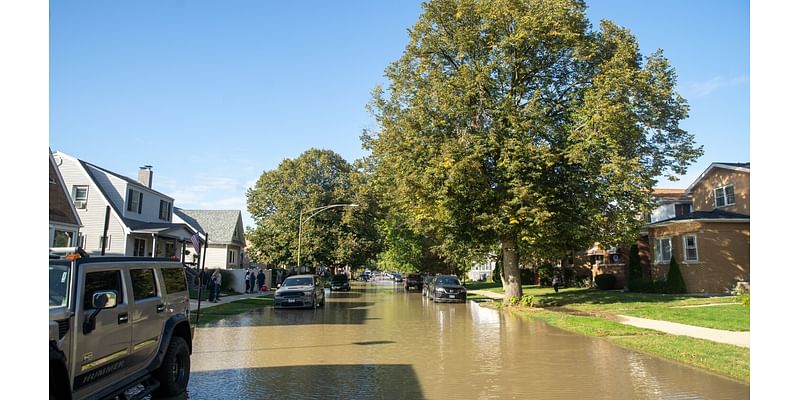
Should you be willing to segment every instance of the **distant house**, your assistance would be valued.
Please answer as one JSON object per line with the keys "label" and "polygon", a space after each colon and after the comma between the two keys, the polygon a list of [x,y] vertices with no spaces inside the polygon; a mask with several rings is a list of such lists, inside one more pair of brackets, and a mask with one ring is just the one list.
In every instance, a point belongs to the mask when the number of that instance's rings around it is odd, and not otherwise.
{"label": "distant house", "polygon": [[467,273],[468,278],[473,281],[483,281],[489,279],[492,275],[495,263],[495,257],[492,253],[484,259],[479,262],[473,261],[469,271]]}
{"label": "distant house", "polygon": [[84,250],[91,254],[149,257],[171,257],[180,258],[182,248],[193,232],[184,223],[172,223],[174,199],[152,189],[152,170],[150,166],[140,167],[138,181],[60,152],[56,152],[52,155],[80,218],[84,225],[77,242]]}
{"label": "distant house", "polygon": [[69,247],[78,245],[79,232],[81,225],[81,221],[67,188],[61,175],[51,152],[49,150],[49,247]]}
{"label": "distant house", "polygon": [[686,190],[692,201],[691,212],[646,225],[653,256],[651,272],[654,279],[665,279],[669,268],[670,257],[674,257],[679,265],[689,293],[723,293],[735,287],[738,282],[750,280],[750,185],[749,181],[750,163],[712,163]]}
{"label": "distant house", "polygon": [[[208,246],[205,264],[205,269],[216,268],[228,269],[249,266],[244,264],[245,239],[241,211],[237,210],[190,210],[175,208],[175,219],[188,225],[193,232],[199,232],[204,241],[208,238]],[[189,254],[187,261],[198,262],[197,255],[191,245],[186,247]]]}

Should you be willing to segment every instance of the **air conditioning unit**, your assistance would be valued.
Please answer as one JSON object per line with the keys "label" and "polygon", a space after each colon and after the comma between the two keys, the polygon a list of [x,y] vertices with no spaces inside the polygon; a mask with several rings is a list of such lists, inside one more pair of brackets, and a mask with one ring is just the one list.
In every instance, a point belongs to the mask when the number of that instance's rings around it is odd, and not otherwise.
{"label": "air conditioning unit", "polygon": [[86,201],[74,201],[73,203],[75,208],[78,209],[85,209],[86,207]]}

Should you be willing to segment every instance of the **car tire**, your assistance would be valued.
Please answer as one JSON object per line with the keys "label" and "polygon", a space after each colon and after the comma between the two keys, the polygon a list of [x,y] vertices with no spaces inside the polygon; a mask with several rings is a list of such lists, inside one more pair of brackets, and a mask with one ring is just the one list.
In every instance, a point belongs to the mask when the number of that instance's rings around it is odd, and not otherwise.
{"label": "car tire", "polygon": [[184,339],[176,336],[172,338],[169,345],[161,365],[154,373],[154,377],[160,384],[158,388],[154,391],[154,395],[166,397],[173,397],[185,392],[188,384],[190,369],[190,357],[188,345]]}

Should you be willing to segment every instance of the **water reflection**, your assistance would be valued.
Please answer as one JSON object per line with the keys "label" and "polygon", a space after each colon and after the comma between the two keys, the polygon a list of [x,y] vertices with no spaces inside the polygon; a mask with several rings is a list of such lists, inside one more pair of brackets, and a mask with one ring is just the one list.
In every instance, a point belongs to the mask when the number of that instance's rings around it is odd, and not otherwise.
{"label": "water reflection", "polygon": [[273,310],[268,308],[196,330],[189,399],[220,398],[428,398],[507,399],[511,398],[608,399],[740,399],[749,397],[748,386],[694,369],[619,348],[605,340],[574,335],[537,321],[528,321],[473,304],[436,304],[426,300],[418,293],[408,293],[396,288],[374,289],[368,286],[349,293],[332,293],[324,308],[315,310]]}

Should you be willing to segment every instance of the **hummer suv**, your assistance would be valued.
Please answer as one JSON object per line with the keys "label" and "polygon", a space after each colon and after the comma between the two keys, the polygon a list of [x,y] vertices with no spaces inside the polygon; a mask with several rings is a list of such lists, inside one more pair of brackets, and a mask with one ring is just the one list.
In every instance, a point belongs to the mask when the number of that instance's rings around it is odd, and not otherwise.
{"label": "hummer suv", "polygon": [[49,377],[49,399],[119,399],[139,398],[152,394],[158,396],[175,396],[185,392],[190,374],[190,356],[192,349],[192,331],[189,321],[189,296],[184,265],[174,260],[134,257],[87,257],[81,252],[64,257],[53,256],[52,250],[49,265]]}

